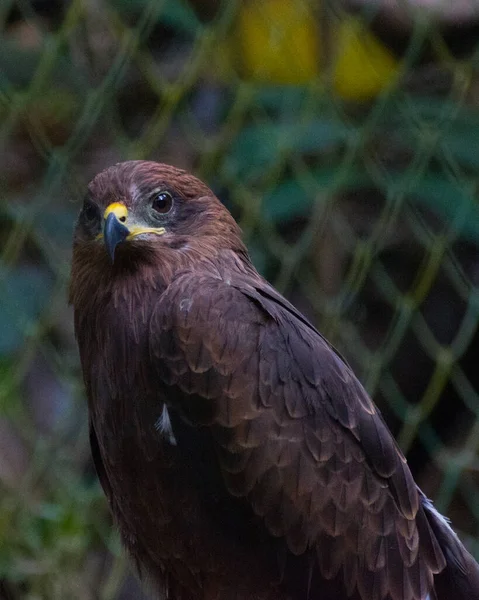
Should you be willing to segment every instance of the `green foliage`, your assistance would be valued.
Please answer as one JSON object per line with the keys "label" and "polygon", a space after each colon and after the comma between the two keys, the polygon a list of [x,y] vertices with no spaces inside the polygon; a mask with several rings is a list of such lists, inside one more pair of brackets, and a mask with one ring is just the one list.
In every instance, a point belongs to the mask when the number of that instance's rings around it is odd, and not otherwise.
{"label": "green foliage", "polygon": [[[60,453],[40,443],[36,451],[35,461],[30,474],[26,475],[19,489],[3,489],[0,502],[0,579],[6,578],[18,586],[27,584],[31,597],[58,599],[66,597],[79,599],[85,597],[85,592],[91,593],[95,574],[90,563],[94,555],[106,542],[112,551],[118,553],[118,542],[111,538],[108,514],[98,482],[90,479],[86,480],[73,471],[74,465]],[[81,572],[87,580],[82,584],[78,583]]]}
{"label": "green foliage", "polygon": [[24,342],[25,335],[33,334],[35,328],[38,324],[41,315],[44,311],[51,291],[52,281],[46,274],[39,271],[35,268],[25,266],[15,268],[9,271],[5,269],[0,270],[0,280],[2,284],[2,304],[0,314],[0,327],[2,334],[0,341],[0,356],[13,353],[19,349]]}
{"label": "green foliage", "polygon": [[[200,31],[202,26],[196,14],[192,8],[187,2],[171,0],[160,0],[158,4],[160,5],[161,9],[158,16],[158,22],[166,25],[182,33],[186,33],[194,36]],[[149,4],[152,4],[147,0],[113,0],[112,5],[125,15],[137,15],[148,9]]]}

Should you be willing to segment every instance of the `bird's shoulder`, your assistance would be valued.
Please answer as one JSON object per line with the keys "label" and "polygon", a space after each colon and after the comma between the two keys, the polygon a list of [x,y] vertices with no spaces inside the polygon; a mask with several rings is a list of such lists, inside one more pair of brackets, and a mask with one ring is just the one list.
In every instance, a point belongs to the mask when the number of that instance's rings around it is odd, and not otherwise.
{"label": "bird's shoulder", "polygon": [[158,303],[152,319],[150,347],[171,380],[179,382],[187,393],[192,389],[210,397],[235,399],[235,406],[244,408],[248,404],[253,411],[271,408],[284,420],[302,419],[307,434],[309,428],[316,433],[333,429],[347,441],[381,478],[387,479],[393,476],[401,480],[402,509],[411,517],[418,510],[417,492],[404,457],[373,402],[341,355],[295,307],[252,269],[240,271],[218,270],[184,273],[168,288]]}

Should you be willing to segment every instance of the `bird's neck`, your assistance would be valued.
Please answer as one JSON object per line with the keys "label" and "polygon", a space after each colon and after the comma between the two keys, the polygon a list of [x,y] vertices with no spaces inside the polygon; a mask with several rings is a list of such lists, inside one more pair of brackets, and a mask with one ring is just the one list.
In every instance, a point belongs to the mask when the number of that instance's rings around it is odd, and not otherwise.
{"label": "bird's neck", "polygon": [[200,242],[195,241],[180,248],[160,247],[149,252],[127,253],[119,254],[112,263],[103,248],[94,253],[88,248],[75,248],[70,289],[70,302],[75,308],[75,323],[77,330],[85,318],[94,329],[101,326],[102,315],[118,312],[126,321],[132,324],[139,320],[144,322],[148,317],[146,311],[155,304],[155,297],[159,297],[175,278],[188,271],[209,271],[214,275],[222,277],[224,272],[238,271],[244,273],[249,269],[253,269],[246,252],[240,253],[236,251],[219,249]]}

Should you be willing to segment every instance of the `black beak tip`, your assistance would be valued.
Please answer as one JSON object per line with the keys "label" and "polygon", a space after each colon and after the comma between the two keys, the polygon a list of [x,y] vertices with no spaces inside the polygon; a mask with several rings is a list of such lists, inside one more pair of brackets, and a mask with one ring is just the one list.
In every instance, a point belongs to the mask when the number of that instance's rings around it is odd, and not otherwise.
{"label": "black beak tip", "polygon": [[105,245],[112,262],[114,262],[115,252],[117,245],[125,240],[130,233],[127,227],[120,222],[114,213],[110,213],[105,221],[104,230],[104,239]]}

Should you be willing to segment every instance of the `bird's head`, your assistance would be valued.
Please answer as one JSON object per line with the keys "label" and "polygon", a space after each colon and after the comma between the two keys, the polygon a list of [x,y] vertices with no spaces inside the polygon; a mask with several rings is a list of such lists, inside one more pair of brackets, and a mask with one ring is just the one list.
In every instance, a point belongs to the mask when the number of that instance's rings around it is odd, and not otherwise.
{"label": "bird's head", "polygon": [[80,252],[104,260],[107,256],[112,263],[130,259],[133,254],[139,255],[170,250],[182,250],[196,240],[203,240],[205,248],[210,242],[215,249],[221,246],[237,251],[243,248],[238,227],[231,215],[204,183],[186,172],[171,166],[147,161],[130,161],[115,165],[98,174],[90,183],[76,227],[74,241],[74,254]]}

